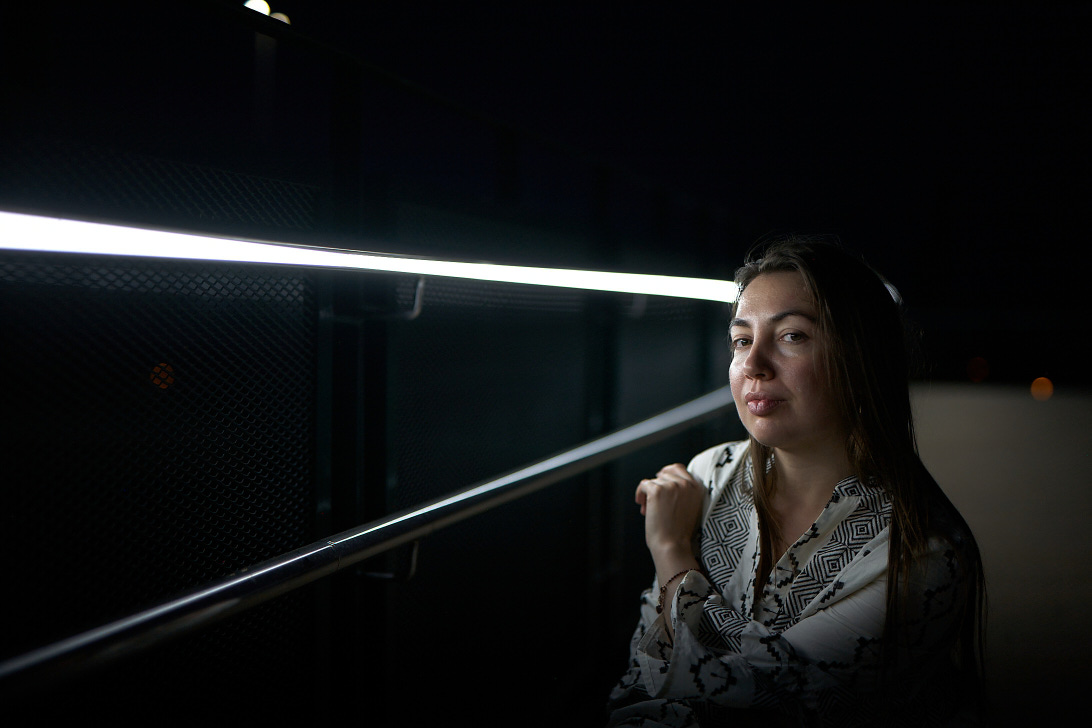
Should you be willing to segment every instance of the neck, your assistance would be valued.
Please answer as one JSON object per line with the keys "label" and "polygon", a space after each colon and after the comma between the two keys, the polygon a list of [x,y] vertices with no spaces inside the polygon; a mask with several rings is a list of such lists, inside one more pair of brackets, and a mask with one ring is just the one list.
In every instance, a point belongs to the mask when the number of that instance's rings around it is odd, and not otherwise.
{"label": "neck", "polygon": [[777,490],[778,500],[786,499],[793,502],[823,505],[828,501],[837,483],[852,475],[853,470],[843,446],[839,446],[803,453],[774,448],[774,467],[777,472]]}

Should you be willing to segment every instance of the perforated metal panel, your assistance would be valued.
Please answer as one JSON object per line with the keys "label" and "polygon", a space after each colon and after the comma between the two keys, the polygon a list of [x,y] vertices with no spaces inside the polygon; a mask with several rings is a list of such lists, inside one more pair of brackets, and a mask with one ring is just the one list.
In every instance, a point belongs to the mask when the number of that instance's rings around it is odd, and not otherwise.
{"label": "perforated metal panel", "polygon": [[425,304],[419,317],[394,329],[392,338],[391,397],[392,454],[396,475],[389,501],[392,510],[414,505],[544,457],[581,441],[586,434],[586,295],[555,289],[464,281],[429,281],[424,292]]}
{"label": "perforated metal panel", "polygon": [[154,215],[156,220],[174,219],[211,224],[232,224],[306,230],[313,228],[316,216],[317,187],[202,165],[192,164],[90,144],[78,144],[56,138],[33,138],[3,147],[0,156],[0,180],[18,180],[18,185],[4,191],[4,198],[16,202],[28,201],[36,205],[59,203],[66,207],[86,207],[100,213]]}
{"label": "perforated metal panel", "polygon": [[[311,280],[297,271],[101,258],[7,254],[0,260],[0,330],[4,346],[0,373],[4,435],[0,442],[3,471],[0,506],[5,544],[0,560],[10,598],[4,600],[4,658],[122,616],[309,542],[314,538],[317,317]],[[314,616],[300,599],[250,611],[220,635],[220,664],[237,660],[260,673],[264,650],[311,628]]]}

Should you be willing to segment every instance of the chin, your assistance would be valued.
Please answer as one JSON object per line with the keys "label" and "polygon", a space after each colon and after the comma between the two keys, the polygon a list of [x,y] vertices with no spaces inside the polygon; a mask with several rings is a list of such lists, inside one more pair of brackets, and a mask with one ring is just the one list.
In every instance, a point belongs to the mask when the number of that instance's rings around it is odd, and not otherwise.
{"label": "chin", "polygon": [[760,444],[766,447],[771,448],[779,447],[782,443],[782,439],[770,433],[766,433],[757,428],[747,428],[748,435]]}
{"label": "chin", "polygon": [[777,448],[782,449],[793,445],[800,442],[802,438],[794,437],[791,433],[787,433],[776,427],[764,427],[763,425],[768,423],[759,422],[750,427],[746,427],[749,434],[755,441],[768,448]]}

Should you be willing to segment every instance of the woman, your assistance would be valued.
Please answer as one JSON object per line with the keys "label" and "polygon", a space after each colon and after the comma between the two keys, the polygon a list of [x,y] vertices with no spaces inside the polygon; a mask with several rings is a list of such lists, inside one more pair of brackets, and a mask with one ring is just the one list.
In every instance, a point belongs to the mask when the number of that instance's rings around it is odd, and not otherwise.
{"label": "woman", "polygon": [[899,307],[882,278],[859,259],[831,242],[792,239],[774,244],[736,271],[741,290],[731,318],[731,388],[748,440],[711,447],[686,466],[672,464],[638,485],[635,496],[645,518],[646,542],[657,572],[653,587],[642,596],[641,617],[631,645],[630,669],[610,694],[611,725],[872,725],[974,724],[981,670],[984,585],[980,556],[970,529],[922,464],[917,454],[909,395],[907,358]]}

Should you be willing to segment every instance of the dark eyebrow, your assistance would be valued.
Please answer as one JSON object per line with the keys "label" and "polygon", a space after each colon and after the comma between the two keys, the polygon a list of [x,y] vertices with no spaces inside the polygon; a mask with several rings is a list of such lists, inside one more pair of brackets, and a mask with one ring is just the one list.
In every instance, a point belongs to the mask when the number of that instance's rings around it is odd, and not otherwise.
{"label": "dark eyebrow", "polygon": [[[774,322],[778,322],[786,318],[793,316],[800,316],[813,323],[816,323],[816,317],[804,311],[793,309],[778,313],[770,318]],[[749,322],[743,319],[735,318],[730,322],[730,327],[743,327],[750,328],[751,326]]]}

